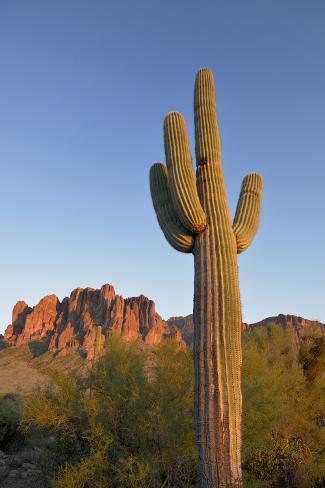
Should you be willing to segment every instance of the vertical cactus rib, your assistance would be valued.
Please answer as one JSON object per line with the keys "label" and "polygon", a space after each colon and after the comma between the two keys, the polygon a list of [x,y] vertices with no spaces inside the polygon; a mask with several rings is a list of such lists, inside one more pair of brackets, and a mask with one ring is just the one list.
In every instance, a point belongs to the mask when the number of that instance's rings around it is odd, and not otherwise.
{"label": "vertical cactus rib", "polygon": [[90,376],[89,399],[93,397],[93,388],[94,376],[94,372],[97,362],[100,357],[102,342],[102,329],[101,325],[96,327],[96,332],[94,348],[94,354],[92,364],[92,368]]}
{"label": "vertical cactus rib", "polygon": [[206,68],[201,68],[197,74],[195,83],[194,100],[195,133],[196,137],[196,160],[198,166],[211,162],[215,162],[221,164],[221,145],[216,110],[214,79],[211,71]]}
{"label": "vertical cactus rib", "polygon": [[195,276],[201,275],[200,286],[195,286],[194,295],[194,302],[204,303],[204,313],[194,313],[195,338],[194,349],[194,363],[199,385],[195,387],[195,401],[198,406],[203,390],[205,391],[205,410],[196,408],[197,436],[208,440],[205,445],[200,444],[201,473],[202,487],[223,486],[241,486],[241,480],[241,380],[240,376],[241,364],[241,315],[236,256],[236,244],[232,229],[221,164],[221,146],[218,131],[218,126],[212,73],[208,69],[199,70],[196,81],[194,99],[197,158],[197,183],[199,196],[207,218],[208,228],[197,239],[194,253],[195,257]]}
{"label": "vertical cactus rib", "polygon": [[[206,439],[205,443],[200,445],[201,466],[204,487],[221,486],[240,486],[241,406],[240,374],[241,360],[241,315],[238,283],[236,256],[236,246],[230,225],[218,202],[220,192],[219,179],[210,166],[204,166],[201,170],[200,196],[208,218],[210,232],[205,231],[196,239],[195,256],[195,278],[194,320],[195,328],[194,357],[196,376],[198,383],[195,387],[197,434],[201,439]],[[206,408],[198,408],[204,396]],[[214,229],[223,226],[219,232]]]}
{"label": "vertical cactus rib", "polygon": [[168,170],[168,176],[172,200],[177,215],[182,224],[191,232],[195,234],[201,232],[206,227],[206,219],[197,194],[195,175],[193,170],[192,161],[187,133],[185,122],[180,113],[172,112],[166,116],[164,124],[164,137],[166,158],[166,162]]}
{"label": "vertical cactus rib", "polygon": [[233,229],[237,243],[237,252],[240,253],[244,251],[251,243],[255,235],[259,225],[260,218],[262,191],[263,193],[263,181],[261,176],[256,173],[249,173],[243,180],[240,194],[233,224]]}
{"label": "vertical cactus rib", "polygon": [[101,326],[97,326],[96,331],[95,345],[94,352],[94,362],[95,362],[99,359],[101,351],[101,342],[102,328]]}
{"label": "vertical cactus rib", "polygon": [[[165,214],[163,219],[170,220],[162,225],[163,230],[174,222],[173,211],[185,228],[190,231],[195,270],[194,279],[194,345],[193,350],[195,382],[194,392],[195,406],[196,440],[199,454],[200,488],[242,488],[241,455],[241,430],[242,408],[241,375],[242,356],[241,329],[242,322],[237,263],[237,253],[245,249],[253,239],[258,226],[262,191],[262,178],[254,173],[244,178],[233,226],[228,204],[221,162],[221,146],[218,126],[213,75],[206,67],[198,71],[195,83],[194,107],[196,161],[196,188],[185,123],[180,114],[172,113],[166,117],[164,135],[170,193],[170,200],[173,204],[171,215]],[[164,177],[164,192],[168,191],[167,172]],[[164,231],[169,241],[168,233]]]}
{"label": "vertical cactus rib", "polygon": [[152,199],[158,222],[167,240],[171,245],[172,247],[181,252],[188,253],[192,253],[194,242],[194,236],[186,229],[185,229],[178,219],[174,210],[168,184],[168,171],[165,165],[161,163],[155,163],[150,170],[150,187]]}

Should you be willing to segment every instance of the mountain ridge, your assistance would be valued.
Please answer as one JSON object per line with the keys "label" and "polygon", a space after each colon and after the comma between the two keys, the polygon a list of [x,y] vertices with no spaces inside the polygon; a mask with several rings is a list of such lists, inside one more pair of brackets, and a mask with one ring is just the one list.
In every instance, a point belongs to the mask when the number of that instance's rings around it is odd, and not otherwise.
{"label": "mountain ridge", "polygon": [[[103,344],[108,335],[116,334],[129,342],[140,340],[146,345],[151,346],[158,344],[166,337],[174,337],[181,345],[190,344],[193,340],[194,327],[192,315],[174,317],[164,320],[156,311],[154,302],[143,295],[136,297],[125,298],[115,293],[113,285],[105,284],[100,289],[88,288],[76,288],[71,292],[70,297],[66,297],[61,301],[54,295],[48,295],[44,297],[32,308],[22,300],[17,302],[13,309],[12,316],[12,323],[8,325],[3,336],[0,335],[0,348],[23,345],[33,342],[41,342],[45,351],[55,352],[59,355],[63,356],[74,350],[82,352],[89,360],[93,359],[96,328],[99,324],[102,328],[102,340]],[[266,326],[272,322],[291,329],[293,333],[294,346],[298,347],[301,337],[313,329],[318,334],[325,334],[325,324],[292,315],[281,314],[275,317],[269,317],[252,324],[243,324],[244,333],[261,326]]]}

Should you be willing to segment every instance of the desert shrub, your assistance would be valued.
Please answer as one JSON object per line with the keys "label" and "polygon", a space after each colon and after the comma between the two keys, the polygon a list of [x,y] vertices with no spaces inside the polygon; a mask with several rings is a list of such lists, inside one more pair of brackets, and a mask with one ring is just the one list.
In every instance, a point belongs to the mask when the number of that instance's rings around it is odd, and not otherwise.
{"label": "desert shrub", "polygon": [[116,486],[142,486],[159,487],[165,482],[165,486],[182,487],[189,486],[196,483],[197,478],[193,423],[193,409],[192,356],[190,350],[180,350],[174,341],[165,341],[154,351],[154,358],[148,358],[156,364],[149,380],[147,364],[148,356],[135,344],[126,346],[118,339],[111,339],[109,352],[98,365],[95,375],[94,388],[96,400],[101,410],[107,413],[109,431],[113,438],[110,455],[112,465],[111,477],[116,480]]}
{"label": "desert shrub", "polygon": [[19,436],[19,429],[18,431],[20,417],[21,403],[21,399],[18,395],[12,394],[7,394],[0,397],[0,450],[5,449],[9,442],[13,440],[15,436]]}
{"label": "desert shrub", "polygon": [[280,486],[289,486],[294,480],[294,474],[297,469],[305,460],[305,456],[304,447],[299,440],[293,439],[283,438],[278,435],[273,435],[269,442],[264,446],[254,450],[248,460],[247,465],[249,469],[253,472],[258,479],[272,480]]}
{"label": "desert shrub", "polygon": [[[191,348],[181,350],[174,341],[165,341],[153,351],[144,352],[138,344],[126,344],[114,337],[108,341],[108,353],[97,362],[91,376],[92,394],[88,394],[90,378],[79,380],[55,371],[50,371],[53,387],[29,395],[24,402],[21,424],[25,432],[38,431],[56,436],[56,450],[53,456],[54,486],[58,488],[99,488],[114,487],[157,488],[165,487],[181,488],[198,486],[197,459],[195,444],[193,404],[193,369]],[[277,326],[255,330],[244,336],[243,390],[244,394],[243,439],[243,461],[245,486],[252,488],[267,487],[321,487],[325,479],[323,415],[325,410],[324,377],[319,366],[311,378],[306,372],[303,360],[307,353],[316,356],[318,362],[322,360],[318,341],[308,342],[308,348],[299,354],[292,347],[291,333]]]}
{"label": "desert shrub", "polygon": [[154,487],[169,486],[178,487],[195,486],[197,479],[193,424],[192,364],[190,350],[181,351],[174,342],[167,341],[155,350],[155,367],[151,380],[148,375],[147,356],[136,344],[126,344],[114,336],[108,343],[109,352],[96,365],[92,373],[92,394],[90,398],[88,381],[78,381],[56,371],[50,371],[53,387],[47,390],[33,393],[25,399],[21,424],[26,433],[37,429],[46,433],[53,432],[57,438],[56,473],[54,484],[55,488],[86,487]]}
{"label": "desert shrub", "polygon": [[304,373],[308,381],[311,382],[324,375],[325,365],[325,337],[323,336],[319,337],[310,335],[310,336],[303,337],[301,345],[299,352],[299,361],[303,368]]}
{"label": "desert shrub", "polygon": [[271,486],[304,487],[313,487],[325,480],[325,476],[322,447],[325,439],[319,420],[325,411],[325,385],[321,375],[310,385],[298,360],[298,353],[292,348],[293,340],[290,332],[278,326],[271,326],[266,329],[262,328],[246,335],[244,341],[244,354],[243,377],[244,401],[243,432],[244,436],[243,455],[244,468],[254,479],[263,480]]}
{"label": "desert shrub", "polygon": [[162,343],[156,352],[155,364],[156,364],[154,380],[151,384],[150,393],[152,397],[151,406],[151,433],[153,450],[149,451],[150,464],[159,475],[156,483],[157,487],[164,481],[166,485],[175,487],[182,486],[196,486],[198,478],[197,467],[197,455],[195,445],[194,422],[193,377],[193,362],[191,349],[180,349],[174,341],[170,340]]}

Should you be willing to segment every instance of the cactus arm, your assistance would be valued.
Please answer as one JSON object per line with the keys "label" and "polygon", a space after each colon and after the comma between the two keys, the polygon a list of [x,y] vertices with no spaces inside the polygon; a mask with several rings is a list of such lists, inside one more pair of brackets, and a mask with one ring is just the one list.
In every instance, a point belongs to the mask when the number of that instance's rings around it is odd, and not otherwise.
{"label": "cactus arm", "polygon": [[194,241],[193,235],[186,229],[183,226],[177,218],[172,202],[170,191],[168,184],[168,171],[165,165],[161,163],[155,163],[150,170],[150,187],[152,199],[158,222],[167,240],[173,248],[181,252],[188,253],[192,252]]}
{"label": "cactus arm", "polygon": [[243,180],[233,225],[233,231],[235,235],[237,243],[237,252],[238,254],[246,250],[251,243],[257,231],[260,219],[261,203],[263,188],[263,181],[261,176],[256,173],[249,173]]}
{"label": "cactus arm", "polygon": [[164,124],[164,135],[166,159],[171,196],[175,211],[178,218],[185,228],[195,235],[202,232],[206,226],[206,217],[199,200],[197,192],[195,175],[193,170],[192,161],[187,133],[185,122],[181,114],[175,112],[171,112],[166,116]]}
{"label": "cactus arm", "polygon": [[212,72],[208,69],[202,67],[197,74],[195,82],[194,108],[195,118],[195,138],[196,144],[195,146],[197,166],[204,165],[212,162],[217,163],[221,168],[221,146],[219,130],[216,109],[216,103],[214,83]]}

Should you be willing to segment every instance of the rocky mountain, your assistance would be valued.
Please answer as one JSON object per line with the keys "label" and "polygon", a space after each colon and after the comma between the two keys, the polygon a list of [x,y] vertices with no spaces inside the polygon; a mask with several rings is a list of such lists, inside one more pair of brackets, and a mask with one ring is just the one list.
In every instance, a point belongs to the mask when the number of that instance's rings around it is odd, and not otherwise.
{"label": "rocky mountain", "polygon": [[[272,324],[276,324],[292,331],[294,347],[298,348],[300,342],[302,337],[307,334],[312,333],[319,335],[325,335],[325,324],[318,321],[309,320],[298,316],[279,314],[280,315],[266,318],[258,322],[250,324],[243,323],[243,332],[249,332],[259,327],[267,327]],[[168,325],[176,329],[181,333],[182,337],[187,344],[189,344],[193,342],[194,327],[192,314],[184,317],[172,317],[167,321]]]}
{"label": "rocky mountain", "polygon": [[107,284],[98,289],[87,288],[83,289],[79,288],[72,291],[71,295],[61,301],[54,295],[45,296],[34,308],[29,307],[24,301],[19,301],[15,306],[12,313],[12,323],[7,328],[1,342],[3,346],[18,346],[35,341],[40,341],[44,344],[45,350],[54,351],[61,355],[65,355],[71,350],[77,349],[85,352],[88,359],[93,359],[96,330],[97,325],[102,325],[102,342],[110,334],[116,334],[128,341],[142,340],[146,344],[151,346],[160,342],[162,337],[172,335],[182,340],[177,330],[167,324],[155,310],[155,303],[144,296],[125,299],[115,293],[114,288]]}
{"label": "rocky mountain", "polygon": [[[12,315],[12,323],[7,327],[4,336],[0,337],[0,347],[15,346],[37,342],[43,345],[43,351],[51,351],[63,356],[73,350],[78,350],[84,353],[89,360],[93,359],[96,330],[97,325],[102,325],[102,343],[108,335],[116,334],[131,342],[141,340],[145,344],[151,346],[158,344],[163,338],[172,336],[181,343],[191,343],[193,339],[193,319],[191,314],[185,317],[174,317],[166,321],[156,312],[154,302],[142,295],[125,299],[115,293],[113,286],[106,284],[99,289],[85,288],[78,288],[72,291],[71,295],[61,301],[54,295],[45,296],[35,307],[29,307],[24,301],[20,301],[15,305]],[[260,326],[265,326],[273,322],[292,329],[294,333],[294,339],[296,346],[303,335],[314,329],[318,334],[325,334],[325,325],[291,315],[280,315],[276,317],[270,317],[254,324],[243,324],[244,331],[249,331]]]}

